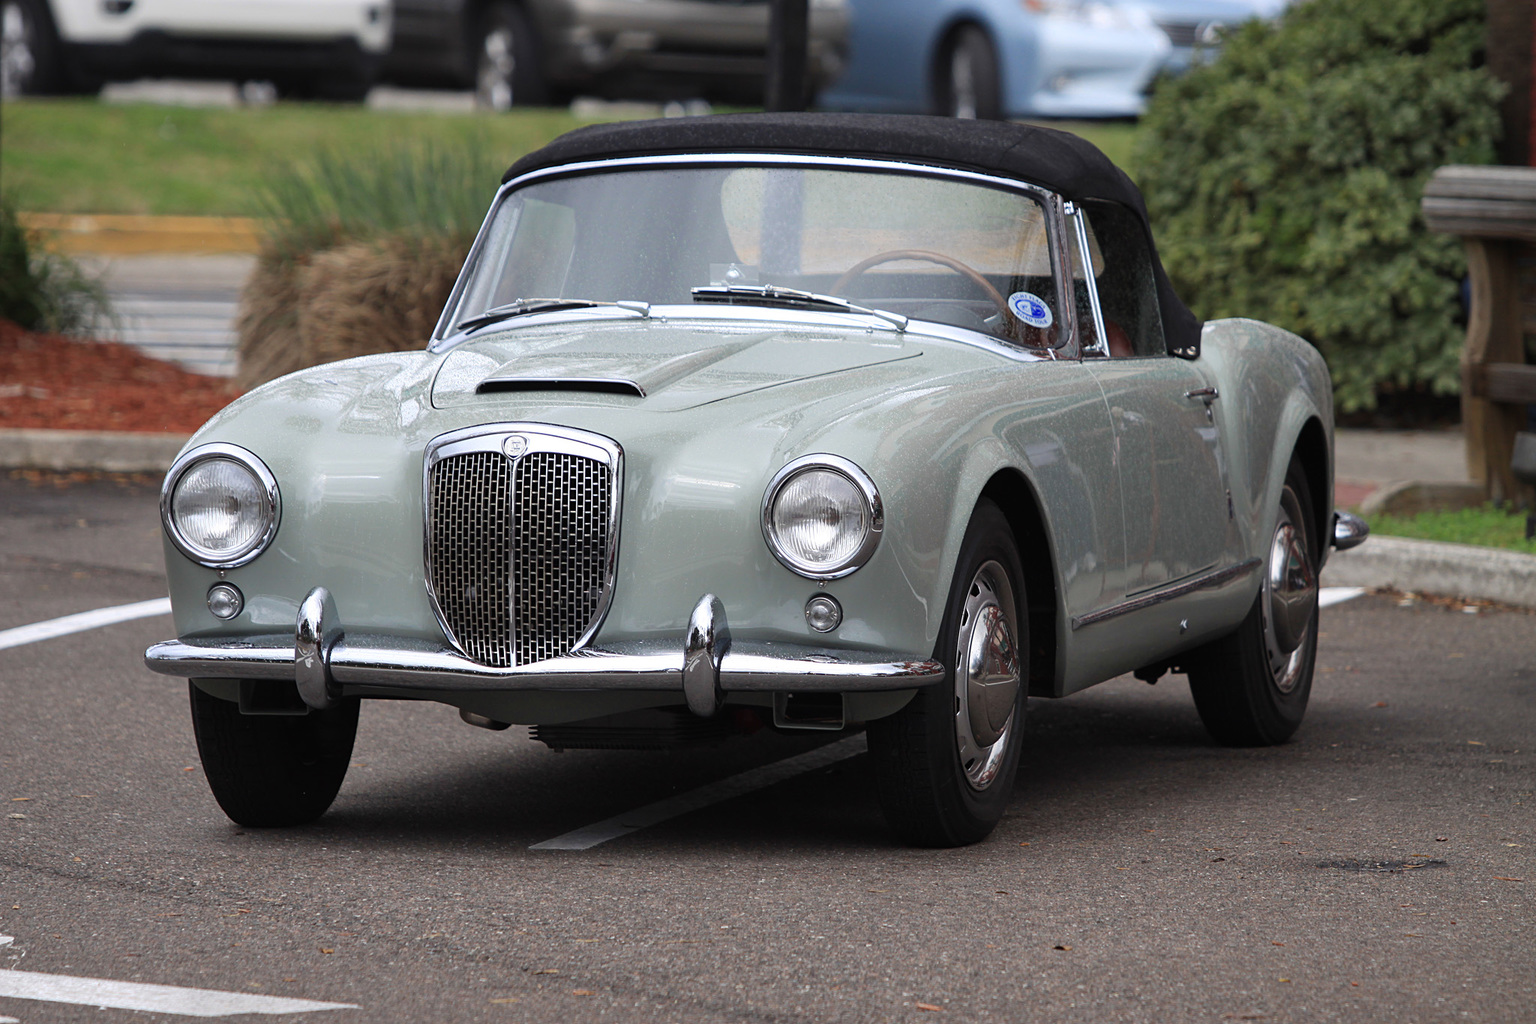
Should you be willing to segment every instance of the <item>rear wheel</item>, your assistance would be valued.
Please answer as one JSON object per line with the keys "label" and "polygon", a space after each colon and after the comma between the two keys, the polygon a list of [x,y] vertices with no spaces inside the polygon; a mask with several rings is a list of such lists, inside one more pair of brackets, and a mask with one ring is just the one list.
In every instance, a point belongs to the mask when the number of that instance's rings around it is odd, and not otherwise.
{"label": "rear wheel", "polygon": [[516,105],[541,105],[548,101],[549,94],[543,81],[533,29],[520,9],[512,4],[500,3],[489,6],[482,16],[472,52],[476,103],[483,108],[503,112]]}
{"label": "rear wheel", "polygon": [[993,44],[984,31],[975,26],[966,26],[957,33],[949,48],[940,71],[939,86],[940,113],[955,118],[996,120],[1004,118],[999,65]]}
{"label": "rear wheel", "polygon": [[1318,636],[1317,582],[1319,543],[1308,482],[1299,462],[1292,460],[1286,477],[1266,561],[1262,588],[1248,616],[1234,633],[1195,652],[1187,660],[1190,689],[1204,726],[1217,742],[1231,746],[1256,746],[1283,743],[1297,730],[1304,716],[1312,682]]}
{"label": "rear wheel", "polygon": [[983,499],[967,529],[950,594],[937,654],[948,668],[946,683],[922,689],[900,713],[869,723],[868,736],[882,807],[891,826],[904,841],[921,846],[957,846],[979,841],[991,832],[1007,807],[1021,750],[1027,687],[1027,620],[1020,562],[1008,522],[994,503]]}
{"label": "rear wheel", "polygon": [[192,716],[199,753],[211,789],[222,810],[236,823],[251,827],[278,827],[305,824],[319,818],[333,802],[349,766],[358,722],[359,700],[345,700],[330,709],[296,716],[242,714],[237,703],[208,694],[189,683]]}

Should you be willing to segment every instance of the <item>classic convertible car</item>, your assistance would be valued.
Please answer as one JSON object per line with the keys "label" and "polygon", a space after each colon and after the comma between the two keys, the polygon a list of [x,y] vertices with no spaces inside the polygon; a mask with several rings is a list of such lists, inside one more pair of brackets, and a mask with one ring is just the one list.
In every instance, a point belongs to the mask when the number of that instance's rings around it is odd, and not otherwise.
{"label": "classic convertible car", "polygon": [[1062,697],[1123,673],[1186,672],[1202,721],[1223,744],[1279,744],[1299,726],[1309,696],[1317,641],[1317,576],[1329,548],[1365,539],[1360,521],[1333,514],[1330,377],[1314,348],[1288,332],[1250,320],[1197,323],[1163,275],[1137,189],[1088,142],[1044,127],[881,115],[747,114],[585,127],[516,162],[508,173],[425,350],[367,356],[294,373],[238,399],[194,436],[167,475],[161,505],[177,637],[147,651],[152,670],[188,678],[198,747],[214,795],[232,820],[257,827],[312,821],[333,802],[347,767],[362,698],[435,700],[488,729],[521,723],[554,748],[639,748],[718,740],[754,724],[792,731],[865,728],[882,806],[895,833],[910,843],[954,846],[987,836],[1006,807],[1025,734],[1026,697]]}

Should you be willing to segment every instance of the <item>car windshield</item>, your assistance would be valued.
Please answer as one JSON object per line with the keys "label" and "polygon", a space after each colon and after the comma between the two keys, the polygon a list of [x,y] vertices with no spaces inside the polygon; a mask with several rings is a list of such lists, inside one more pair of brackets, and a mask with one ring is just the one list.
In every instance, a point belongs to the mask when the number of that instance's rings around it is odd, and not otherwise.
{"label": "car windshield", "polygon": [[878,311],[897,323],[904,317],[964,327],[1029,347],[1056,347],[1064,337],[1043,206],[1025,193],[955,179],[861,169],[770,166],[692,166],[626,169],[537,181],[506,195],[495,211],[445,330],[468,329],[532,311],[621,302],[624,306],[725,302],[834,310],[853,306]]}

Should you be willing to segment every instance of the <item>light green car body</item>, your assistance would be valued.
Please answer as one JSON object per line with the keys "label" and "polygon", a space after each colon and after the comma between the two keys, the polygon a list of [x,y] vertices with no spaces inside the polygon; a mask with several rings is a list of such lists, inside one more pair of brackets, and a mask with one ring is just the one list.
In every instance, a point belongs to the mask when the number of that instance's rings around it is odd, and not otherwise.
{"label": "light green car body", "polygon": [[[1259,595],[1288,465],[1300,458],[1310,482],[1323,552],[1332,533],[1332,417],[1329,375],[1314,347],[1281,329],[1245,319],[1207,323],[1199,357],[1103,358],[1068,345],[1052,360],[912,321],[904,330],[868,317],[748,307],[691,306],[537,314],[483,329],[447,350],[380,354],[312,368],[262,386],[233,403],[193,436],[187,450],[215,441],[241,446],[270,468],[280,491],[280,521],[270,547],[248,564],[220,571],[195,563],[167,540],[166,557],[177,637],[186,644],[292,637],[301,604],[314,587],[326,587],[341,631],[450,647],[428,591],[424,553],[424,449],[440,434],[482,424],[551,424],[598,433],[623,447],[622,502],[612,603],[588,646],[598,651],[636,641],[682,652],[692,613],[704,595],[716,596],[735,642],[881,654],[896,662],[934,658],[963,534],[982,497],[998,501],[1016,528],[1030,610],[1029,693],[1060,697],[1232,632]],[[765,543],[761,510],[768,480],[789,460],[817,452],[852,460],[876,483],[884,506],[884,531],[870,561],[845,578],[819,583],[786,569]],[[557,723],[683,700],[679,689],[545,689],[527,678],[452,691],[382,683],[354,691],[374,697],[427,697],[505,722]],[[512,362],[524,373],[603,372],[644,381],[646,395],[541,391],[477,394],[479,381]],[[849,723],[896,712],[915,690],[898,686],[846,696]],[[834,595],[845,613],[838,629],[821,634],[808,627],[804,605],[817,592]],[[221,579],[241,588],[245,609],[229,622],[210,614],[205,595]],[[234,698],[239,684],[228,678],[199,681],[207,691]],[[771,693],[724,693],[727,702],[770,704]],[[151,668],[194,677],[155,657]]]}

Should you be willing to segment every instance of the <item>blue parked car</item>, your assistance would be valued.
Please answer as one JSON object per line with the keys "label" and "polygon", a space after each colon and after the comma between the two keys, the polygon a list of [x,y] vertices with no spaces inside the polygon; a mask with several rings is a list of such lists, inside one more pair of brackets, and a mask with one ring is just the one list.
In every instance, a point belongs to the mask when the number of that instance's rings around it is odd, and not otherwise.
{"label": "blue parked car", "polygon": [[1142,112],[1145,88],[1173,51],[1168,38],[1142,6],[1074,0],[851,0],[848,70],[821,95],[820,105],[830,109],[882,112],[939,113],[960,117],[1129,117]]}

